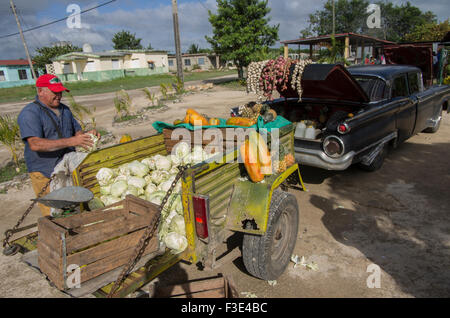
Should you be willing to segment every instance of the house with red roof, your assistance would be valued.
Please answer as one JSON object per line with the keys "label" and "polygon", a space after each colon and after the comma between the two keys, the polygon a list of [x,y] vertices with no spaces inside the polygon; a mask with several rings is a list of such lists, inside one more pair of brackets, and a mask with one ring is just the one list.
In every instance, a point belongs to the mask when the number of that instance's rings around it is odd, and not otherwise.
{"label": "house with red roof", "polygon": [[0,88],[5,88],[18,86],[29,85],[34,85],[35,82],[32,76],[32,73],[27,60],[21,59],[16,60],[0,60]]}

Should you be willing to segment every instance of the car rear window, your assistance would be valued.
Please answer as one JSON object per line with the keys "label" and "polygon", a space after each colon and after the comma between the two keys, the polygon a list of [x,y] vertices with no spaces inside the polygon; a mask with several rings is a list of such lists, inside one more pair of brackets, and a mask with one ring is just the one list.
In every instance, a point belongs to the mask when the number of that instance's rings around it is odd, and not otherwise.
{"label": "car rear window", "polygon": [[386,94],[387,90],[386,89],[386,85],[384,81],[378,78],[372,77],[358,76],[354,76],[354,77],[361,87],[365,92],[368,96],[371,102],[378,101],[382,100],[387,98]]}

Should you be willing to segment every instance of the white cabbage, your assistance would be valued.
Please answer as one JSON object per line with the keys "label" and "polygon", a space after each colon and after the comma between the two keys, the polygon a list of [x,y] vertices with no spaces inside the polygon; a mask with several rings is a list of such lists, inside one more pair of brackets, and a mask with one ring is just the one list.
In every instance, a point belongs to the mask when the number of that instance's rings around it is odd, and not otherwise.
{"label": "white cabbage", "polygon": [[109,195],[111,192],[111,185],[107,185],[105,186],[100,186],[100,193],[103,195]]}
{"label": "white cabbage", "polygon": [[159,170],[167,171],[170,170],[171,166],[171,161],[166,157],[159,155],[154,156],[157,157],[156,160],[156,169]]}
{"label": "white cabbage", "polygon": [[130,163],[129,162],[128,168],[133,176],[144,177],[149,171],[149,167],[146,165],[136,160]]}
{"label": "white cabbage", "polygon": [[175,175],[178,174],[179,170],[176,166],[171,166],[173,167],[169,170],[169,174],[171,175]]}
{"label": "white cabbage", "polygon": [[139,177],[135,176],[129,176],[127,180],[128,185],[131,185],[137,188],[144,188],[146,185],[147,184],[144,178]]}
{"label": "white cabbage", "polygon": [[150,170],[156,170],[156,161],[154,157],[148,157],[150,158],[146,158],[141,161],[141,163],[147,165]]}
{"label": "white cabbage", "polygon": [[132,185],[128,185],[128,187],[126,191],[122,193],[121,197],[123,200],[126,196],[127,195],[139,196],[138,189],[138,188]]}
{"label": "white cabbage", "polygon": [[183,236],[175,232],[170,232],[165,236],[164,241],[164,242],[169,249],[172,249],[173,254],[177,254],[182,252],[187,248],[188,244],[186,237]]}
{"label": "white cabbage", "polygon": [[193,160],[192,159],[192,155],[193,154],[189,153],[187,155],[182,158],[182,161],[184,165],[191,164]]}
{"label": "white cabbage", "polygon": [[122,200],[121,198],[112,196],[111,195],[107,195],[105,196],[101,196],[100,198],[102,202],[103,202],[105,206],[108,206],[118,202]]}
{"label": "white cabbage", "polygon": [[123,176],[130,176],[131,174],[131,172],[128,166],[128,164],[124,164],[120,166],[119,165],[118,172],[119,170],[118,175]]}
{"label": "white cabbage", "polygon": [[119,197],[127,190],[128,186],[126,182],[124,181],[118,181],[114,183],[113,183],[111,187],[111,195],[115,197]]}
{"label": "white cabbage", "polygon": [[188,143],[184,142],[180,142],[174,147],[174,151],[171,152],[175,154],[175,156],[176,156],[181,159],[185,157],[186,155],[190,153],[190,146]]}
{"label": "white cabbage", "polygon": [[102,168],[97,172],[96,177],[98,181],[100,186],[106,186],[111,182],[114,177],[114,173],[112,169],[106,168]]}
{"label": "white cabbage", "polygon": [[170,155],[170,159],[172,163],[172,167],[171,169],[178,167],[182,162],[182,158],[177,157],[179,156],[174,155]]}
{"label": "white cabbage", "polygon": [[114,179],[113,183],[120,181],[124,181],[127,182],[128,180],[128,176],[126,175],[119,175]]}
{"label": "white cabbage", "polygon": [[84,149],[86,148],[80,146],[76,147],[76,152],[82,152],[89,153],[94,151],[97,150],[97,146],[98,146],[99,139],[96,135],[89,133],[88,134],[93,142],[92,146],[88,147],[88,149]]}
{"label": "white cabbage", "polygon": [[147,200],[155,204],[160,205],[162,202],[162,200],[166,194],[166,192],[161,191],[157,191],[150,194],[146,194],[146,196]]}
{"label": "white cabbage", "polygon": [[165,181],[161,183],[158,187],[158,191],[159,190],[167,192],[170,188],[172,184],[172,183],[175,179],[175,177],[173,176],[170,177]]}
{"label": "white cabbage", "polygon": [[175,232],[181,235],[186,236],[185,226],[185,222],[184,217],[177,214],[178,215],[173,216],[170,222],[169,232]]}
{"label": "white cabbage", "polygon": [[157,191],[157,186],[152,183],[148,183],[145,189],[145,195],[149,195],[152,194],[152,193]]}

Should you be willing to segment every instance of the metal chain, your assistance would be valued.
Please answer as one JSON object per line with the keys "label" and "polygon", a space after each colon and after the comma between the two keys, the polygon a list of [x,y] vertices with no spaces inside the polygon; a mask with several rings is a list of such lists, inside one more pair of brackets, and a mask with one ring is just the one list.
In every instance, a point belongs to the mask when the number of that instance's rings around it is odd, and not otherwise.
{"label": "metal chain", "polygon": [[131,256],[129,261],[123,269],[117,280],[115,282],[110,292],[107,297],[111,299],[125,279],[128,274],[134,267],[142,256],[151,239],[154,235],[159,223],[162,211],[163,211],[164,207],[173,191],[177,183],[186,169],[190,167],[190,164],[185,166],[181,166],[179,171],[162,201],[158,209],[157,213],[157,217],[153,219],[146,229],[134,251],[133,255]]}
{"label": "metal chain", "polygon": [[[6,245],[10,246],[9,240],[13,234],[16,229],[20,226],[32,209],[37,202],[38,201],[33,201],[31,204],[22,216],[18,221],[16,225],[11,229],[7,230],[5,233],[5,237],[3,241],[3,249],[4,247],[5,249]],[[37,196],[37,198],[40,198],[45,191],[46,191],[50,184],[53,179],[54,179],[55,175],[54,174],[44,186]]]}

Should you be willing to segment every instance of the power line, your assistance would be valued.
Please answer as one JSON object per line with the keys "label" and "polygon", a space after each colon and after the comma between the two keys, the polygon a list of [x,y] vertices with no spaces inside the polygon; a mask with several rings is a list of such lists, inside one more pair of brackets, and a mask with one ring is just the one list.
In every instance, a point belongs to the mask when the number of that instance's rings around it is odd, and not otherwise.
{"label": "power line", "polygon": [[[67,17],[62,18],[45,24],[30,28],[31,29],[23,30],[22,33],[23,33],[31,31],[44,27],[63,21],[70,17],[71,16],[67,16]],[[111,0],[109,1],[89,9],[84,10],[79,13],[82,14],[100,7],[104,6],[113,2],[118,1],[116,0]],[[8,35],[0,36],[0,40],[1,39],[13,36],[20,34],[19,32],[11,34]]]}

